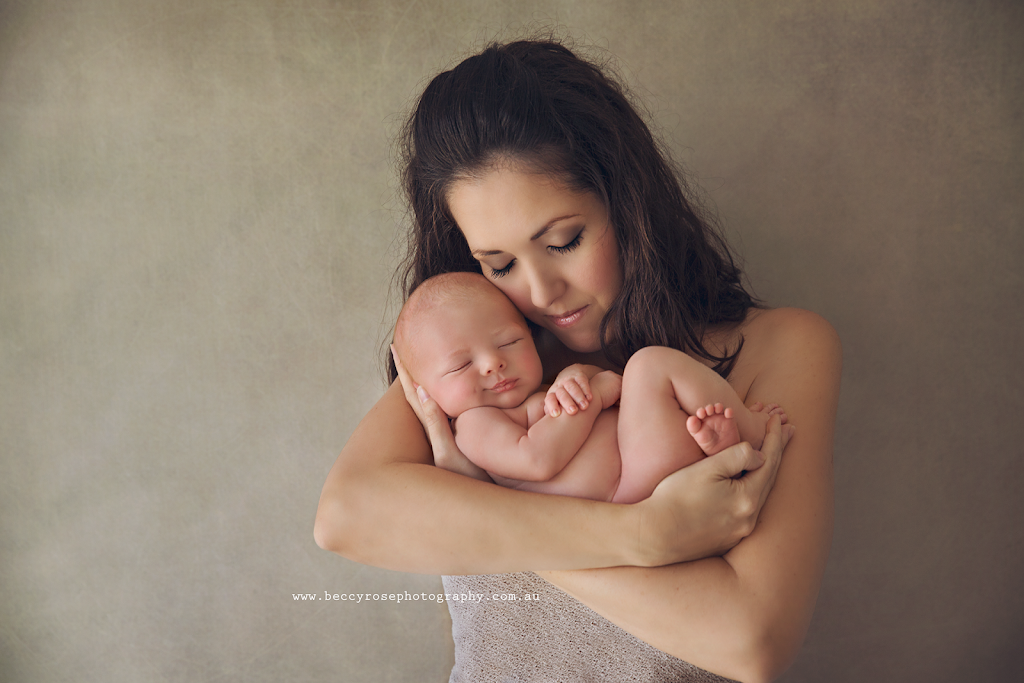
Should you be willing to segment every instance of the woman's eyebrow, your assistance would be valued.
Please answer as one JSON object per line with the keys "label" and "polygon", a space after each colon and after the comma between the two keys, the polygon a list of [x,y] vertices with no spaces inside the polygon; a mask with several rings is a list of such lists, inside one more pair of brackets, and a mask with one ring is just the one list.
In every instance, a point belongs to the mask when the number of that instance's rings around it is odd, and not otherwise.
{"label": "woman's eyebrow", "polygon": [[[535,241],[544,235],[554,227],[554,225],[560,221],[576,217],[583,215],[579,213],[574,214],[570,214],[554,218],[534,234],[530,237],[530,241]],[[497,255],[504,253],[502,250],[473,250],[471,254],[475,257],[483,257]]]}

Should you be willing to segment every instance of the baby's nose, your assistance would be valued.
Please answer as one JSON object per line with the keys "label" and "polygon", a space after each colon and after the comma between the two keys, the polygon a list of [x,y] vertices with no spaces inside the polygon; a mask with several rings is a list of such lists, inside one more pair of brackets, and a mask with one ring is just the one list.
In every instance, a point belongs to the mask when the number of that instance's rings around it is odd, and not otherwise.
{"label": "baby's nose", "polygon": [[493,355],[483,365],[484,374],[490,374],[494,372],[502,370],[506,365],[504,359],[497,355]]}

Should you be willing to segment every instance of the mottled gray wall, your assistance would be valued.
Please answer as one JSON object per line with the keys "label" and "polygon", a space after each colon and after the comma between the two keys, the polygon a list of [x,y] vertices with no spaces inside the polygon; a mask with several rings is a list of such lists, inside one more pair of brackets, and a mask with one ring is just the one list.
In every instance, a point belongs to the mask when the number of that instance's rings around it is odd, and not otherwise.
{"label": "mottled gray wall", "polygon": [[622,72],[649,105],[657,127],[706,192],[743,255],[756,291],[773,304],[809,307],[833,321],[845,343],[845,371],[836,453],[836,533],[830,563],[807,644],[785,681],[909,681],[1020,680],[1024,667],[1010,652],[1024,634],[1021,437],[1011,432],[1022,404],[1024,188],[1024,13],[1014,2],[704,2],[697,0],[434,1],[0,1],[0,681],[443,681],[451,658],[446,609],[435,604],[295,602],[293,592],[436,591],[438,578],[397,574],[354,564],[317,549],[310,533],[320,487],[337,451],[382,390],[376,360],[401,214],[388,143],[410,101],[432,73],[488,39],[537,22],[555,23],[618,57]]}

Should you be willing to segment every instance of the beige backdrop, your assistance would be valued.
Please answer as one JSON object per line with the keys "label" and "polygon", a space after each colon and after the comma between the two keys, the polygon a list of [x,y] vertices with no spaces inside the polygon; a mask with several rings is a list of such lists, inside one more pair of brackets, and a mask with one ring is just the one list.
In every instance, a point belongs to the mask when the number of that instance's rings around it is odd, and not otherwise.
{"label": "beige backdrop", "polygon": [[916,681],[1021,680],[1024,664],[1011,653],[1024,635],[1021,436],[1022,370],[1024,219],[1024,13],[1016,2],[595,0],[445,1],[3,0],[0,14],[0,681],[442,681],[452,661],[443,604],[296,602],[293,593],[435,591],[438,577],[398,574],[355,564],[317,549],[311,535],[323,477],[357,422],[382,391],[377,351],[390,316],[383,310],[403,218],[388,141],[429,76],[489,39],[552,22],[616,56],[675,154],[696,175],[740,250],[757,293],[773,304],[815,309],[837,326],[845,345],[845,367],[836,448],[836,529],[831,557],[810,635],[786,681]]}

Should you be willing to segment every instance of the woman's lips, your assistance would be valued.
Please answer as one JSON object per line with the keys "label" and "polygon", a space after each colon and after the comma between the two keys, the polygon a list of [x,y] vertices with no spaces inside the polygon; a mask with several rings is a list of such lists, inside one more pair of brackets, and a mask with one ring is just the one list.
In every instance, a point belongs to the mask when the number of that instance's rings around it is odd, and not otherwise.
{"label": "woman's lips", "polygon": [[509,379],[498,383],[491,388],[491,390],[497,393],[502,393],[508,391],[512,389],[516,386],[518,379]]}
{"label": "woman's lips", "polygon": [[561,316],[549,315],[547,316],[555,326],[563,328],[572,326],[574,324],[582,317],[588,306],[585,306]]}

